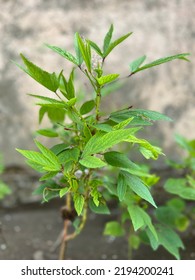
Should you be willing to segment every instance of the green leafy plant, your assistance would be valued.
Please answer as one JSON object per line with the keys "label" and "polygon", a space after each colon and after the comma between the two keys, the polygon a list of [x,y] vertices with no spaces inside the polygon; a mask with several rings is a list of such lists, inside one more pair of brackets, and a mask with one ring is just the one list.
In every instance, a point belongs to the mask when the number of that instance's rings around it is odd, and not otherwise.
{"label": "green leafy plant", "polygon": [[[168,205],[167,212],[171,206],[176,207],[177,210],[167,222],[171,222],[175,223],[179,230],[183,231],[187,229],[191,222],[194,217],[195,209],[194,205],[195,197],[195,140],[189,140],[182,136],[178,134],[175,136],[175,140],[179,147],[182,148],[186,155],[182,158],[181,156],[179,161],[167,160],[169,165],[176,170],[180,170],[180,174],[175,178],[170,178],[165,182],[164,189],[173,196],[173,204]],[[175,196],[180,197],[176,199]]]}
{"label": "green leafy plant", "polygon": [[[0,179],[0,199],[2,199],[6,196],[10,194],[11,192],[10,188],[2,181]],[[2,157],[0,154],[0,176],[3,172],[4,170],[3,159],[2,161]]]}
{"label": "green leafy plant", "polygon": [[[102,48],[92,41],[84,38],[78,33],[75,34],[74,41],[75,55],[56,46],[46,44],[48,48],[72,63],[73,67],[69,77],[65,76],[63,70],[59,73],[49,73],[33,63],[21,54],[24,66],[18,65],[22,70],[43,86],[50,90],[49,97],[32,94],[29,95],[37,99],[37,104],[40,108],[39,113],[40,124],[46,114],[52,123],[52,128],[41,129],[36,132],[42,136],[58,138],[57,144],[50,148],[45,146],[35,139],[35,143],[39,151],[34,151],[17,149],[27,160],[27,164],[44,175],[39,180],[44,182],[34,193],[43,195],[43,200],[47,201],[56,197],[65,198],[65,205],[62,210],[62,215],[64,219],[64,230],[60,253],[60,259],[64,258],[66,243],[77,236],[83,228],[87,220],[88,209],[98,214],[110,214],[108,202],[111,197],[117,200],[123,212],[123,219],[131,224],[130,228],[134,231],[146,232],[151,244],[155,250],[162,242],[163,237],[168,242],[165,236],[166,228],[154,225],[148,211],[150,207],[157,207],[150,191],[150,187],[144,177],[149,181],[152,176],[146,172],[137,164],[128,158],[131,149],[136,149],[147,159],[157,159],[162,153],[161,149],[153,145],[144,139],[140,139],[137,135],[138,131],[158,120],[170,121],[169,117],[157,112],[129,107],[113,112],[102,112],[101,107],[102,99],[106,89],[120,81],[120,75],[116,73],[104,73],[104,63],[108,56],[119,44],[132,35],[131,32],[113,41],[113,25],[111,25],[104,39]],[[146,56],[142,56],[130,63],[127,78],[139,72],[176,59],[187,60],[188,52],[163,58],[144,64]],[[78,92],[75,87],[75,73],[78,68],[91,85],[92,96],[81,104]],[[104,233],[114,235],[124,235],[125,231],[117,221],[111,221],[106,225]],[[134,235],[130,235],[130,241],[136,243],[137,239]],[[180,241],[175,245],[177,249],[182,246]],[[74,225],[74,230],[70,232],[70,224]],[[179,254],[174,255],[179,259]],[[166,247],[172,246],[169,243]],[[107,94],[112,92],[108,90]]]}

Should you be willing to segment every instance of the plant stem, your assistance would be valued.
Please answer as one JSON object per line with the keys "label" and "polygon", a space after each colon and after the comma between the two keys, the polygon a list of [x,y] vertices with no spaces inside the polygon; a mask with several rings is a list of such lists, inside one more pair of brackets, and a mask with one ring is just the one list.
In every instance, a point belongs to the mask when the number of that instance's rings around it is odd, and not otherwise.
{"label": "plant stem", "polygon": [[[60,260],[64,260],[65,258],[65,254],[67,247],[67,240],[66,240],[68,232],[68,228],[70,223],[70,221],[66,219],[64,222],[64,226],[62,239],[60,248],[59,257]],[[69,212],[71,209],[71,194],[69,193],[67,193],[66,198],[66,207]]]}

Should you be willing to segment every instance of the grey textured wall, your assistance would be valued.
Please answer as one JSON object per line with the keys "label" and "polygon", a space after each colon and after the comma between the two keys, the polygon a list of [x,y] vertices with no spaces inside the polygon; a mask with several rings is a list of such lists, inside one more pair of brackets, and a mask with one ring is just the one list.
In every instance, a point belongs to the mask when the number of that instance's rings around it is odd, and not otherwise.
{"label": "grey textured wall", "polygon": [[6,164],[19,164],[24,162],[23,158],[15,152],[15,147],[24,148],[34,148],[32,137],[34,132],[38,127],[37,115],[38,109],[33,105],[34,101],[25,93],[50,94],[19,70],[9,60],[19,61],[19,52],[23,53],[36,63],[49,71],[59,71],[63,68],[65,73],[69,74],[70,64],[64,62],[62,58],[43,47],[45,42],[63,47],[71,51],[73,47],[72,41],[74,32],[78,31],[85,36],[100,43],[112,22],[115,26],[115,38],[130,31],[134,32],[132,36],[117,49],[113,53],[109,58],[110,70],[124,74],[128,72],[128,63],[134,59],[144,54],[148,57],[148,61],[168,55],[185,52],[191,52],[191,63],[180,61],[169,63],[136,75],[127,81],[122,92],[116,92],[105,99],[105,106],[119,107],[125,104],[133,105],[136,107],[154,110],[165,113],[174,119],[174,124],[163,123],[147,129],[146,136],[163,145],[166,154],[175,153],[173,134],[177,132],[195,138],[195,113],[194,106],[195,102],[194,61],[195,46],[194,42],[195,32],[195,6],[193,0],[135,0],[94,0],[90,1],[84,0],[60,0],[56,1],[32,0],[25,1],[21,0],[0,0],[0,122],[0,151],[3,152]]}

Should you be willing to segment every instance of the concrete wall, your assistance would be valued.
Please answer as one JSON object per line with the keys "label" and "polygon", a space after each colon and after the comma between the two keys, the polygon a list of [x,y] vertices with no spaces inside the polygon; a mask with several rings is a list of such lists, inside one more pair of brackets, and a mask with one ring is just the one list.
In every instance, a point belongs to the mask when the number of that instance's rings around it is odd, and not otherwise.
{"label": "concrete wall", "polygon": [[105,99],[104,106],[108,105],[114,108],[129,104],[135,107],[156,110],[166,114],[174,119],[174,123],[161,123],[152,128],[148,128],[145,135],[162,145],[166,154],[175,156],[176,151],[173,136],[175,132],[186,135],[190,138],[195,137],[195,109],[194,57],[195,47],[194,41],[195,33],[195,22],[194,18],[195,8],[193,0],[135,0],[91,0],[60,0],[56,1],[32,0],[25,1],[21,0],[0,0],[0,32],[1,36],[0,45],[0,151],[4,153],[4,158],[7,165],[24,163],[23,158],[15,152],[15,147],[29,149],[34,147],[33,140],[33,133],[38,127],[37,115],[38,109],[34,105],[34,100],[25,93],[51,94],[28,77],[13,64],[11,60],[20,62],[19,53],[23,53],[37,64],[50,71],[60,71],[63,67],[65,75],[69,73],[70,65],[59,56],[42,46],[45,42],[63,47],[71,51],[73,47],[73,34],[77,31],[100,44],[111,23],[115,25],[115,38],[133,30],[133,35],[117,49],[113,53],[108,60],[110,65],[108,70],[126,75],[128,71],[128,64],[134,59],[144,54],[148,57],[148,61],[168,55],[185,52],[191,52],[191,63],[180,61],[169,63],[136,75],[127,81],[121,92],[115,92]]}

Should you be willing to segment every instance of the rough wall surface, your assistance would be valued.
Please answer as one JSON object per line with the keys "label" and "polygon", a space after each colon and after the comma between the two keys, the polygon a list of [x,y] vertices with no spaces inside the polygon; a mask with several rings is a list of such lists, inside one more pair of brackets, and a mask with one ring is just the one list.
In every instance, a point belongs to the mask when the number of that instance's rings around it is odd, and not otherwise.
{"label": "rough wall surface", "polygon": [[161,123],[152,128],[147,128],[146,135],[162,145],[166,154],[177,153],[174,145],[173,136],[176,132],[185,135],[190,138],[195,137],[195,113],[194,106],[195,102],[194,63],[195,46],[194,42],[195,32],[194,28],[195,24],[195,8],[193,0],[136,0],[95,0],[91,1],[83,0],[60,0],[56,1],[30,0],[26,1],[18,0],[0,0],[0,32],[1,36],[0,51],[0,152],[3,152],[5,161],[7,165],[23,163],[23,158],[15,152],[15,147],[29,149],[34,147],[33,140],[33,133],[38,127],[37,115],[38,109],[33,105],[34,101],[25,93],[50,94],[22,72],[17,69],[11,60],[20,61],[19,53],[23,53],[37,64],[50,71],[59,71],[63,68],[65,73],[69,73],[70,67],[69,63],[64,63],[62,58],[43,47],[44,42],[64,47],[70,51],[74,48],[72,41],[74,32],[79,31],[83,36],[88,37],[97,42],[101,42],[111,23],[115,25],[115,38],[133,30],[133,35],[117,49],[109,57],[110,71],[126,74],[128,70],[128,64],[134,59],[144,54],[148,57],[148,61],[168,55],[185,52],[191,52],[191,64],[183,61],[175,61],[136,75],[127,81],[121,92],[115,92],[105,99],[104,105],[114,108],[128,104],[136,107],[154,110],[164,113],[174,119],[173,123]]}

